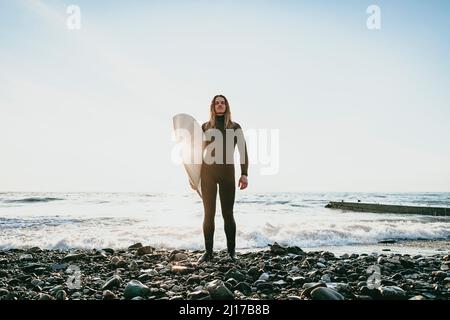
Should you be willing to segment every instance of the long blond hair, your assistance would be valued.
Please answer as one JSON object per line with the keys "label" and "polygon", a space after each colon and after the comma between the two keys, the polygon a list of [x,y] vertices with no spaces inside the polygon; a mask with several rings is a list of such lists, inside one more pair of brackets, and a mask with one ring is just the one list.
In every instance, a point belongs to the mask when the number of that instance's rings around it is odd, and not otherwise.
{"label": "long blond hair", "polygon": [[228,101],[226,97],[222,95],[216,95],[212,100],[210,106],[210,119],[208,124],[208,128],[215,128],[216,126],[216,121],[215,102],[216,98],[221,97],[225,100],[226,109],[224,115],[225,119],[225,128],[232,128],[232,124],[230,107]]}

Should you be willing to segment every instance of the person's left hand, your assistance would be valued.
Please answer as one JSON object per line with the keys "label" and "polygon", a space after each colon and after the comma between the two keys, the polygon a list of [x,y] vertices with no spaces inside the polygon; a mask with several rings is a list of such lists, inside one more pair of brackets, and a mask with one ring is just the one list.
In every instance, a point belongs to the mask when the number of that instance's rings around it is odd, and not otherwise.
{"label": "person's left hand", "polygon": [[248,184],[248,180],[247,176],[243,175],[242,174],[239,180],[238,185],[238,186],[240,190],[244,190],[243,189],[247,188]]}

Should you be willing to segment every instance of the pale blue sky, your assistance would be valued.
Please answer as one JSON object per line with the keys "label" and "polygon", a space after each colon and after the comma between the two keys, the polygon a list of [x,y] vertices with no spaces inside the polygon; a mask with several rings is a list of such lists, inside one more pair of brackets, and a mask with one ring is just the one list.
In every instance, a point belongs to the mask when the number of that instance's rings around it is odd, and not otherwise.
{"label": "pale blue sky", "polygon": [[[171,117],[178,112],[190,113],[200,121],[207,121],[210,99],[218,92],[228,96],[234,118],[245,129],[280,129],[280,173],[270,176],[260,176],[258,164],[251,166],[249,173],[250,191],[450,191],[450,94],[448,88],[450,77],[450,45],[448,38],[450,27],[450,4],[446,1],[126,1],[112,1],[0,0],[0,191],[116,191],[181,192],[189,190],[183,169],[171,163]],[[81,31],[69,31],[65,26],[66,8],[70,3],[81,7]],[[371,31],[366,28],[366,8],[373,3],[381,7],[382,30]]]}

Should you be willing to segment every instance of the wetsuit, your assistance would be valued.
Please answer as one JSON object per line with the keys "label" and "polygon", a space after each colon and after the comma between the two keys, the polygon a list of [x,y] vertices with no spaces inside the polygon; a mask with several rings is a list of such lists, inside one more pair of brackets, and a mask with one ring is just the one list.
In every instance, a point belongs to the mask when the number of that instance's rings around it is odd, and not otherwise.
{"label": "wetsuit", "polygon": [[[235,246],[236,226],[233,214],[233,209],[235,198],[235,192],[236,188],[235,181],[235,172],[234,163],[227,162],[227,152],[226,154],[227,137],[224,125],[224,116],[216,116],[216,128],[222,133],[223,139],[223,156],[222,163],[215,163],[209,164],[203,161],[201,173],[201,190],[203,199],[204,213],[203,229],[205,242],[205,248],[207,253],[212,253],[213,247],[214,228],[215,228],[214,220],[216,208],[217,186],[219,187],[219,192],[222,214],[224,221],[224,227],[227,240],[227,249],[230,254],[234,254],[235,250]],[[237,143],[240,154],[241,175],[248,175],[248,158],[245,140],[241,134],[242,141],[238,143],[235,135],[232,151],[233,155]],[[239,124],[233,123],[232,129],[236,131],[238,129],[242,130]],[[209,123],[207,122],[201,126],[205,133],[208,129]],[[204,147],[206,147],[216,139],[211,138],[211,141],[207,141]],[[232,158],[232,155],[228,155],[228,159]],[[228,136],[229,140],[233,136]]]}

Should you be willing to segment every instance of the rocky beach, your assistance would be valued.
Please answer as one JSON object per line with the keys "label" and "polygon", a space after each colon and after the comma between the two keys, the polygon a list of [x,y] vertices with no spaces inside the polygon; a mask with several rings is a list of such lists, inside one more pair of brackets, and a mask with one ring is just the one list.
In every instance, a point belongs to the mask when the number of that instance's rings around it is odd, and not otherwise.
{"label": "rocky beach", "polygon": [[387,253],[377,254],[343,254],[339,256],[327,251],[305,251],[298,247],[286,247],[275,243],[263,250],[238,253],[236,262],[229,260],[225,252],[216,252],[213,261],[197,264],[202,251],[160,249],[138,243],[120,251],[108,248],[100,250],[43,250],[37,247],[26,249],[10,249],[0,251],[0,300],[112,300],[116,299],[139,300],[229,300],[387,300],[448,300],[450,296],[450,255],[446,253],[430,255],[416,255]]}

